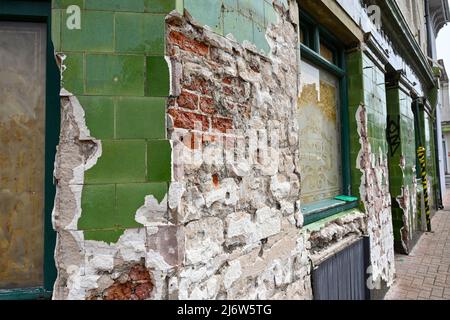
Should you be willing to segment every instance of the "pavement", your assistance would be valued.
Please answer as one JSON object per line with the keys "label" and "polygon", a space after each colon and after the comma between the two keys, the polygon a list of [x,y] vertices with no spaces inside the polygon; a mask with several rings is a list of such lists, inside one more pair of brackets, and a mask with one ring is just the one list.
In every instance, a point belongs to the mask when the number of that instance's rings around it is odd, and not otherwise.
{"label": "pavement", "polygon": [[395,261],[396,275],[396,279],[393,285],[386,295],[384,300],[450,300],[450,186],[444,198],[444,210],[437,212],[432,219],[432,232],[423,234],[418,242],[409,255],[404,255],[396,254]]}

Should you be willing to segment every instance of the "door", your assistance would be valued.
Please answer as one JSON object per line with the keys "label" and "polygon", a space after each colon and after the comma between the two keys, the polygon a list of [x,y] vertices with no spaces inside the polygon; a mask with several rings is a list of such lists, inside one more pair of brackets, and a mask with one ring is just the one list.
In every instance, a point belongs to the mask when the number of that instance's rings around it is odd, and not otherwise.
{"label": "door", "polygon": [[28,287],[37,287],[43,285],[44,221],[44,186],[45,158],[45,79],[46,47],[46,25],[42,23],[0,22],[0,185],[0,288],[5,289]]}
{"label": "door", "polygon": [[53,48],[49,39],[50,21],[50,2],[6,1],[0,2],[0,299],[21,299],[49,297],[55,277],[55,270],[53,257],[55,234],[51,227],[51,212],[54,196],[54,186],[52,180],[53,165],[59,128],[58,84],[59,80],[56,64],[52,56]]}

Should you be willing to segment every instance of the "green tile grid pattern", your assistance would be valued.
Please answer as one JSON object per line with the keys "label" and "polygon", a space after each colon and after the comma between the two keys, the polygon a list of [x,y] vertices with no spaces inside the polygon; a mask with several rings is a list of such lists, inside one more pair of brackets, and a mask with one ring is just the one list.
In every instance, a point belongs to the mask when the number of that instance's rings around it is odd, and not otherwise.
{"label": "green tile grid pattern", "polygon": [[[277,23],[277,14],[272,4],[272,0],[184,0],[184,6],[194,18],[202,24],[208,26],[213,30],[218,33],[225,36],[231,33],[237,41],[242,42],[246,40],[255,44],[258,49],[263,50],[267,54],[270,49],[267,41],[265,37],[265,31],[270,23]],[[288,0],[279,1],[287,8],[288,4]]]}
{"label": "green tile grid pattern", "polygon": [[[397,241],[401,241],[401,236],[400,229],[404,226],[403,217],[404,213],[395,199],[402,194],[402,188],[408,188],[411,194],[413,190],[413,183],[416,178],[415,172],[416,160],[414,121],[414,115],[411,108],[412,98],[398,87],[387,89],[387,97],[388,113],[392,121],[397,125],[399,129],[398,133],[400,136],[398,150],[390,149],[388,158],[389,162],[389,173],[390,191],[392,199],[392,210],[394,238]],[[414,220],[413,212],[410,209],[408,218],[410,234],[417,229],[417,221]],[[401,156],[405,163],[403,173],[400,167]],[[411,202],[411,196],[407,205],[412,208],[418,204]],[[394,127],[391,127],[392,133],[395,134]]]}
{"label": "green tile grid pattern", "polygon": [[[166,194],[171,178],[171,146],[166,137],[166,105],[169,94],[169,70],[165,57],[165,15],[174,9],[181,10],[183,1],[178,0],[52,0],[52,38],[56,51],[66,55],[62,86],[78,98],[85,112],[86,123],[92,137],[101,140],[102,154],[93,167],[86,171],[81,204],[82,212],[77,228],[84,231],[85,239],[103,241],[110,243],[116,242],[126,229],[141,227],[135,220],[135,211],[144,204],[146,195],[152,195],[161,202]],[[76,5],[80,7],[81,29],[70,30],[65,23],[72,13],[66,10],[69,5]]]}
{"label": "green tile grid pattern", "polygon": [[366,54],[358,50],[347,54],[348,83],[350,140],[350,153],[352,184],[352,194],[360,198],[360,186],[362,173],[356,167],[361,146],[357,127],[356,116],[357,111],[360,105],[364,103],[366,110],[368,139],[371,146],[371,150],[376,153],[380,152],[386,156],[388,148],[386,138],[386,123],[387,119],[386,100],[385,81],[383,72]]}

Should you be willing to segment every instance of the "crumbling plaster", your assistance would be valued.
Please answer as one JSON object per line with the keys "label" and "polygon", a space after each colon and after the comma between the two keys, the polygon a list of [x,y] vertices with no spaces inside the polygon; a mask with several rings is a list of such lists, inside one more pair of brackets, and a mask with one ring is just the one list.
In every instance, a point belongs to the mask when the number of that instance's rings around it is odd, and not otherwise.
{"label": "crumbling plaster", "polygon": [[[277,23],[269,26],[266,35],[271,51],[269,56],[262,54],[250,43],[237,44],[232,35],[222,37],[199,25],[186,11],[184,16],[174,12],[167,16],[167,52],[171,78],[171,97],[168,104],[168,129],[173,149],[172,162],[172,181],[168,194],[161,204],[149,195],[144,200],[134,219],[142,224],[141,228],[125,230],[116,242],[85,240],[84,231],[77,230],[76,223],[82,213],[80,205],[84,174],[101,155],[101,141],[91,137],[84,121],[83,108],[72,94],[63,89],[61,93],[62,120],[61,137],[55,164],[57,191],[53,216],[57,237],[55,256],[58,272],[54,293],[56,299],[311,299],[311,255],[324,253],[332,244],[368,233],[371,237],[372,263],[376,274],[390,283],[393,275],[393,252],[391,248],[390,198],[380,180],[387,177],[385,159],[371,151],[367,140],[363,106],[357,113],[362,146],[358,166],[362,171],[361,190],[367,214],[356,212],[329,223],[320,230],[312,233],[303,228],[303,217],[300,211],[300,185],[298,131],[296,120],[299,75],[298,26],[298,9],[296,1],[289,1],[289,9],[273,1],[279,16]],[[252,139],[246,139],[257,131],[268,132],[274,147],[276,142],[279,154],[268,152],[267,158],[251,155],[259,149]],[[222,155],[228,155],[230,143],[234,146],[241,144],[250,152],[237,163],[222,163],[216,149],[225,146]],[[163,212],[167,208],[169,220],[152,224],[148,219],[155,212]],[[183,91],[197,95],[195,110],[189,107],[190,100],[180,100]],[[198,149],[214,157],[205,162],[198,158]],[[190,134],[199,137],[193,141],[179,138]],[[187,153],[194,161],[187,163],[181,160]],[[189,127],[194,122],[200,122],[200,126]]]}

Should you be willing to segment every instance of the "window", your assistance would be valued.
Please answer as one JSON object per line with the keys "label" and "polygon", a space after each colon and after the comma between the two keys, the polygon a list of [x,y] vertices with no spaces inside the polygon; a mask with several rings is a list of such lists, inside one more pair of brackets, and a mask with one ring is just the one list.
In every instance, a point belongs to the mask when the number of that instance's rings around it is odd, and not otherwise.
{"label": "window", "polygon": [[50,296],[56,274],[54,259],[55,235],[51,225],[51,215],[55,190],[52,177],[55,154],[59,131],[59,74],[53,54],[54,50],[50,38],[51,1],[34,2],[24,0],[19,7],[15,1],[3,0],[0,9],[0,182],[0,299],[27,299],[46,298]]}
{"label": "window", "polygon": [[310,203],[342,195],[342,172],[340,156],[340,126],[339,107],[340,103],[339,90],[339,79],[325,70],[305,61],[301,61],[301,84],[298,115],[301,153],[300,154],[300,163],[302,178],[302,203]]}
{"label": "window", "polygon": [[301,184],[301,202],[306,224],[311,223],[337,213],[357,206],[357,198],[352,197],[350,184],[347,95],[346,88],[346,76],[343,49],[338,40],[306,14],[301,13],[302,31],[300,47],[301,51],[301,70],[300,91],[297,116],[299,127]]}

